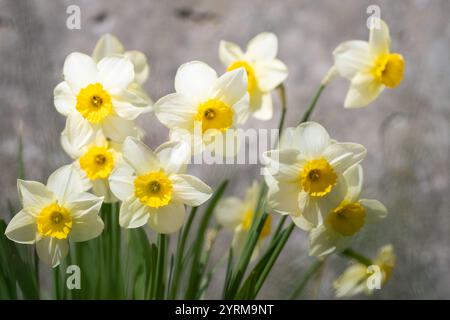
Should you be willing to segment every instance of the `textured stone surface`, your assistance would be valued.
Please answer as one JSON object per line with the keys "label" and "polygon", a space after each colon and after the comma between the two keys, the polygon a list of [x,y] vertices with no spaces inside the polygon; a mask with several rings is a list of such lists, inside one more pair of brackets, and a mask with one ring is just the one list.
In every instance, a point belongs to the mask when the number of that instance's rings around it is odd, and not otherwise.
{"label": "textured stone surface", "polygon": [[[205,1],[49,1],[1,0],[0,5],[0,200],[1,216],[6,217],[7,198],[16,203],[17,144],[19,131],[23,130],[27,179],[45,180],[50,172],[69,160],[59,146],[59,135],[65,121],[54,109],[52,99],[53,88],[59,82],[64,57],[72,51],[91,52],[99,36],[107,31],[117,35],[129,49],[139,49],[149,56],[151,67],[150,79],[145,87],[155,99],[173,91],[173,79],[178,65],[191,60],[203,60],[219,70],[223,70],[217,55],[219,40],[224,39],[243,44],[260,31],[273,31],[279,36],[279,56],[288,66],[290,74],[286,84],[289,106],[287,125],[297,123],[320,80],[332,63],[331,51],[342,41],[353,39],[367,39],[366,9],[371,3],[381,6],[381,15],[390,25],[393,49],[404,54],[406,61],[406,78],[398,90],[388,90],[368,108],[349,111],[342,107],[348,83],[341,79],[334,81],[324,93],[312,118],[322,123],[337,140],[360,142],[368,148],[368,155],[363,164],[365,171],[365,196],[381,199],[389,209],[391,215],[382,223],[368,229],[354,247],[372,256],[381,245],[393,243],[398,254],[398,263],[393,277],[384,291],[375,293],[374,298],[450,298],[450,232],[449,176],[450,172],[450,131],[449,127],[450,75],[448,64],[450,48],[450,2],[421,0],[411,1],[294,1],[241,1],[235,0]],[[307,236],[296,229],[264,288],[261,298],[282,298],[288,296],[296,280],[312,261],[307,255]],[[192,168],[206,181],[215,187],[226,175],[232,179],[230,193],[239,195],[258,173],[258,166],[212,166],[205,169]],[[331,283],[346,266],[346,261],[334,256],[327,262],[321,281],[312,282],[307,297],[332,298]],[[146,142],[153,147],[167,139],[167,132],[151,114],[139,120],[147,132]],[[81,7],[82,30],[68,30],[65,25],[67,6],[74,3]],[[208,296],[219,297],[223,274],[218,272]],[[278,110],[273,120],[266,123],[251,120],[247,126],[276,128],[279,115]],[[223,252],[229,237],[222,237],[219,242],[218,259]]]}

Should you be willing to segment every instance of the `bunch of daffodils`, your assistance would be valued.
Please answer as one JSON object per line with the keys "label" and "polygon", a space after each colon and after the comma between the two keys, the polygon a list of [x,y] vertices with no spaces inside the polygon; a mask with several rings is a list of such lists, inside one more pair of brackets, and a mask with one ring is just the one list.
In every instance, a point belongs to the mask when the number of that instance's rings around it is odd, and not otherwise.
{"label": "bunch of daffodils", "polygon": [[[390,39],[387,25],[379,19],[371,30],[369,42],[353,41],[343,43],[334,52],[334,64],[296,127],[283,129],[286,106],[283,84],[288,74],[286,65],[277,58],[278,42],[275,34],[264,32],[251,39],[245,52],[232,42],[220,41],[218,58],[227,68],[221,76],[206,63],[198,61],[187,62],[179,67],[175,77],[174,93],[163,96],[154,104],[143,88],[150,70],[144,52],[127,51],[117,38],[109,34],[101,36],[91,55],[75,52],[68,55],[63,65],[63,79],[54,90],[54,103],[57,111],[67,119],[61,136],[61,145],[72,161],[50,175],[46,184],[24,180],[24,170],[19,173],[18,191],[22,208],[7,225],[0,220],[0,266],[1,298],[40,298],[39,259],[53,269],[55,299],[77,298],[199,299],[204,297],[216,269],[226,262],[223,297],[227,299],[255,299],[294,229],[298,227],[309,233],[309,254],[318,259],[291,296],[296,297],[321,264],[335,253],[356,262],[334,284],[337,296],[349,296],[364,292],[368,293],[381,286],[390,278],[395,262],[392,246],[384,246],[373,262],[350,248],[367,225],[387,217],[387,210],[379,201],[362,198],[363,172],[360,164],[367,152],[361,144],[333,140],[321,124],[309,120],[322,91],[336,73],[352,81],[344,107],[362,107],[373,101],[385,87],[395,88],[403,78],[404,60],[400,54],[390,52]],[[242,196],[224,195],[228,184],[226,179],[214,190],[198,178],[187,173],[191,157],[208,151],[234,157],[237,149],[236,129],[244,126],[250,115],[261,120],[272,119],[275,109],[271,93],[280,87],[281,136],[274,149],[264,153],[264,179],[254,180]],[[168,140],[154,149],[143,144],[144,132],[134,121],[139,117],[153,111],[160,122],[169,129]],[[82,290],[73,292],[64,286],[65,269],[77,265],[85,275]],[[209,261],[222,228],[233,236],[230,248],[214,266]],[[35,244],[35,253],[13,243]],[[210,226],[214,214],[219,225],[212,232]],[[170,239],[176,234],[176,245],[170,245]],[[289,227],[284,225],[289,216]]]}

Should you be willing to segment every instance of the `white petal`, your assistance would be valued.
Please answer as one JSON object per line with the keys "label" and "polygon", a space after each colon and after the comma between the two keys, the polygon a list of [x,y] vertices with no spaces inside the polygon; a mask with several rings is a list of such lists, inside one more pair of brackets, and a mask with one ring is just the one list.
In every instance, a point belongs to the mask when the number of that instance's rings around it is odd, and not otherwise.
{"label": "white petal", "polygon": [[306,122],[297,127],[295,135],[295,140],[297,141],[299,150],[303,154],[307,157],[314,158],[321,156],[324,151],[330,143],[330,138],[328,133],[325,128],[321,125],[315,122]]}
{"label": "white petal", "polygon": [[376,56],[380,54],[384,54],[389,53],[390,49],[390,40],[389,29],[386,23],[382,19],[374,18],[378,20],[372,21],[374,26],[371,28],[370,33],[369,40],[370,50],[373,55]]}
{"label": "white petal", "polygon": [[68,55],[64,63],[63,72],[64,76],[64,80],[69,84],[74,94],[78,94],[79,90],[83,88],[92,83],[97,83],[100,79],[98,73],[97,65],[91,57],[81,53],[75,52]]}
{"label": "white petal", "polygon": [[75,111],[76,103],[77,103],[75,94],[72,91],[69,85],[65,80],[56,86],[54,90],[54,103],[57,111],[63,115],[66,116]]}
{"label": "white petal", "polygon": [[312,230],[314,226],[309,222],[300,214],[297,216],[291,216],[292,221],[294,222],[296,226],[305,231],[310,231]]}
{"label": "white petal", "polygon": [[333,285],[336,290],[336,297],[350,297],[360,293],[367,289],[366,281],[365,280],[367,276],[367,266],[360,264],[353,264],[335,281]]}
{"label": "white petal", "polygon": [[99,197],[87,192],[81,193],[68,195],[65,206],[71,213],[74,220],[81,219],[87,216],[97,215],[100,210],[103,201],[103,197]]}
{"label": "white petal", "polygon": [[181,93],[188,97],[192,97],[197,103],[202,101],[207,98],[207,96],[217,78],[216,72],[209,66],[205,63],[198,61],[193,61],[180,66],[175,77],[175,89],[177,93]]}
{"label": "white petal", "polygon": [[149,100],[146,100],[146,97],[139,96],[134,91],[128,90],[124,90],[120,96],[114,96],[113,101],[114,109],[119,116],[127,120],[134,120],[141,115],[152,111],[152,107]]}
{"label": "white petal", "polygon": [[298,206],[302,215],[311,225],[315,227],[322,224],[323,219],[320,208],[319,208],[316,197],[311,197],[306,191],[301,191],[298,195],[297,202],[298,200]]}
{"label": "white petal", "polygon": [[344,177],[346,181],[347,185],[347,199],[351,202],[355,202],[358,200],[361,193],[363,182],[363,171],[361,165],[356,165],[351,168],[344,173]]}
{"label": "white petal", "polygon": [[122,201],[126,200],[133,194],[134,190],[134,182],[135,178],[133,169],[127,165],[122,165],[115,168],[112,172],[109,178],[109,182],[110,188],[113,193],[116,197]]}
{"label": "white petal", "polygon": [[369,73],[360,73],[362,72],[356,74],[353,78],[348,92],[344,104],[344,108],[358,108],[366,106],[370,103],[375,100],[385,87],[381,84],[374,80],[373,76]]}
{"label": "white petal", "polygon": [[219,57],[222,63],[227,67],[236,61],[241,60],[244,58],[244,54],[239,46],[231,42],[223,41],[223,39],[220,43],[219,48]]}
{"label": "white petal", "polygon": [[333,143],[325,150],[323,155],[329,162],[337,173],[344,173],[348,169],[363,160],[367,152],[365,148],[362,145],[353,143]]}
{"label": "white petal", "polygon": [[361,198],[360,203],[365,209],[366,217],[365,223],[373,223],[379,221],[379,220],[384,218],[387,216],[388,212],[386,208],[382,203],[377,200],[371,199],[362,199]]}
{"label": "white petal", "polygon": [[[260,100],[259,98],[260,104],[260,105],[256,107],[252,105],[251,108],[253,117],[254,117],[259,120],[266,121],[272,119],[273,115],[273,111],[272,98],[271,93],[264,93],[266,94],[262,94]],[[254,95],[253,95],[251,101],[252,104],[252,100]]]}
{"label": "white petal", "polygon": [[39,257],[43,262],[49,266],[54,267],[58,266],[64,259],[68,255],[69,247],[66,239],[58,239],[50,237],[44,237],[36,243],[36,247],[37,253]]}
{"label": "white petal", "polygon": [[127,51],[126,53],[125,51],[125,56],[129,58],[132,63],[134,67],[135,78],[134,81],[135,81],[139,84],[141,84],[145,83],[148,77],[150,69],[145,54],[139,51]]}
{"label": "white petal", "polygon": [[98,62],[105,57],[118,54],[124,54],[124,48],[121,42],[114,36],[110,34],[104,34],[98,41],[93,51],[92,56],[95,62],[99,63]]}
{"label": "white petal", "polygon": [[76,194],[78,194],[86,191],[90,188],[90,184],[88,180],[83,178],[80,174],[78,170],[72,165],[65,165],[52,173],[49,177],[47,183],[47,188],[54,193],[56,197],[61,204],[65,204],[68,198]]}
{"label": "white petal", "polygon": [[155,153],[142,142],[137,139],[133,137],[128,137],[125,141],[123,145],[123,155],[125,159],[136,171],[139,175],[147,173],[153,171],[158,171],[161,167],[160,163]]}
{"label": "white petal", "polygon": [[267,199],[268,205],[276,212],[282,214],[299,215],[300,213],[297,199],[300,191],[300,187],[297,183],[279,182],[277,185],[269,184],[269,189]]}
{"label": "white petal", "polygon": [[87,241],[95,238],[99,236],[102,232],[104,228],[104,224],[101,218],[96,214],[92,214],[77,218],[73,223],[71,232],[69,237],[71,241],[78,242]]}
{"label": "white petal", "polygon": [[180,174],[176,174],[170,176],[173,186],[173,201],[179,203],[185,204],[191,206],[199,206],[205,202],[211,197],[212,193],[212,189],[207,185],[199,179],[193,176],[189,175]]}
{"label": "white petal", "polygon": [[271,60],[259,60],[254,63],[256,76],[259,89],[264,92],[268,92],[273,90],[279,85],[284,82],[288,75],[288,71],[286,65],[278,59]]}
{"label": "white petal", "polygon": [[178,173],[184,173],[189,162],[191,156],[189,144],[184,141],[169,141],[159,146],[155,151],[155,153],[159,161],[165,172],[169,174]]}
{"label": "white petal", "polygon": [[212,90],[212,97],[221,101],[222,101],[229,106],[232,106],[244,97],[247,92],[248,87],[247,82],[247,76],[246,72],[244,68],[240,68],[225,73],[215,81]]}
{"label": "white petal", "polygon": [[83,153],[83,148],[93,142],[95,136],[95,132],[93,126],[84,118],[78,112],[74,112],[67,117],[65,128],[61,134],[61,144],[65,152],[73,159],[80,157]]}
{"label": "white petal", "polygon": [[309,254],[313,256],[319,257],[323,257],[330,254],[334,252],[340,252],[348,247],[351,243],[354,237],[345,237],[340,235],[332,230],[325,227],[325,225],[321,225],[321,226],[310,231],[310,249]]}
{"label": "white petal", "polygon": [[124,57],[116,56],[112,56],[103,58],[98,64],[99,77],[102,83],[106,90],[113,93],[117,93],[126,88],[134,79],[134,69],[133,65],[129,59]]}
{"label": "white petal", "polygon": [[115,197],[113,193],[111,192],[108,179],[97,179],[92,181],[91,180],[92,186],[92,191],[96,196],[103,197],[103,202],[106,203],[113,203],[118,202],[119,199]]}
{"label": "white petal", "polygon": [[263,156],[268,171],[276,180],[290,182],[298,181],[300,172],[303,162],[299,158],[299,151],[294,149],[285,149],[283,150],[270,150],[264,153]]}
{"label": "white petal", "polygon": [[322,219],[326,217],[330,212],[336,208],[346,199],[348,192],[347,185],[342,175],[338,175],[338,179],[336,184],[327,195],[316,199],[319,211],[320,218]]}
{"label": "white petal", "polygon": [[46,186],[39,182],[31,181],[26,181],[18,179],[17,184],[19,198],[24,208],[33,208],[39,210],[46,206],[55,200],[55,196]]}
{"label": "white petal", "polygon": [[217,205],[214,211],[215,216],[218,222],[224,227],[232,230],[238,226],[242,222],[244,211],[243,202],[239,198],[235,197],[227,197],[220,201]]}
{"label": "white petal", "polygon": [[186,97],[186,95],[177,93],[173,93],[163,97],[155,103],[154,108],[155,114],[159,121],[163,124],[169,128],[180,128],[191,129],[193,125],[193,119],[197,112],[197,108],[192,100]]}
{"label": "white petal", "polygon": [[263,32],[259,34],[249,41],[247,48],[246,55],[256,60],[261,59],[273,59],[276,57],[278,48],[278,41],[276,36],[272,33]]}
{"label": "white petal", "polygon": [[373,61],[369,51],[369,46],[368,42],[356,40],[352,41],[345,42],[338,46],[333,52],[335,64],[336,69],[341,76],[350,80],[360,71],[367,71],[371,68]]}
{"label": "white petal", "polygon": [[150,209],[146,206],[141,203],[140,200],[133,196],[123,202],[120,209],[119,222],[121,227],[126,228],[137,228],[142,226],[146,224],[149,218]]}
{"label": "white petal", "polygon": [[249,102],[249,98],[250,98],[248,93],[246,93],[240,100],[233,105],[233,109],[235,113],[235,117],[237,125],[238,124],[243,124],[247,121],[250,114]]}
{"label": "white petal", "polygon": [[112,141],[120,144],[124,142],[124,141],[128,136],[137,137],[140,135],[140,132],[136,125],[134,121],[124,119],[117,116],[110,116],[105,119],[102,125],[103,132],[106,137]]}
{"label": "white petal", "polygon": [[185,216],[185,209],[184,205],[180,204],[170,204],[163,207],[159,208],[150,214],[150,217],[148,221],[149,226],[154,230],[159,233],[167,234],[176,232],[180,229],[183,224]]}
{"label": "white petal", "polygon": [[15,215],[9,223],[6,229],[5,234],[9,239],[18,243],[28,244],[32,244],[35,242],[36,238],[37,229],[36,225],[35,218],[25,210],[21,210],[20,212]]}

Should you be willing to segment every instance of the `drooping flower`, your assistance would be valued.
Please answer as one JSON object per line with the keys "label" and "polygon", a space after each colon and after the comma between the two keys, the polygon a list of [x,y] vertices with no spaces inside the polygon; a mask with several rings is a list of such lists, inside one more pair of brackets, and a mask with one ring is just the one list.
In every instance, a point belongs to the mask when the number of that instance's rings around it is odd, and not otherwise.
{"label": "drooping flower", "polygon": [[[380,281],[378,289],[381,289],[391,277],[395,266],[396,257],[394,251],[393,245],[384,245],[379,251],[376,258],[373,262],[372,268],[360,263],[354,263],[335,281],[333,285],[336,291],[336,297],[350,297],[364,292],[364,293],[368,295],[372,294],[378,284],[374,281]],[[369,286],[369,278],[375,276]],[[378,275],[381,279],[376,279]],[[373,274],[379,272],[379,275]]]}
{"label": "drooping flower", "polygon": [[149,101],[134,91],[130,86],[135,78],[133,65],[127,57],[117,56],[107,56],[97,63],[90,57],[84,54],[75,52],[67,57],[64,64],[64,81],[57,85],[54,91],[54,101],[57,111],[68,117],[75,117],[90,131],[102,130],[105,136],[114,142],[121,143],[128,136],[139,136],[139,131],[133,121],[141,114],[151,111]]}
{"label": "drooping flower", "polygon": [[94,194],[104,197],[104,202],[109,203],[118,201],[118,199],[114,196],[110,190],[108,179],[113,169],[126,164],[123,160],[121,152],[122,145],[112,142],[106,138],[101,130],[94,132],[86,128],[86,123],[76,118],[80,115],[67,118],[66,126],[61,135],[61,143],[63,148],[70,157],[75,160],[73,164],[80,172],[80,173],[90,185]]}
{"label": "drooping flower", "polygon": [[18,180],[18,190],[23,209],[15,215],[8,225],[5,234],[11,240],[19,243],[28,244],[35,244],[39,258],[45,263],[53,267],[57,267],[66,256],[69,249],[68,240],[76,242],[90,240],[101,234],[104,224],[98,215],[103,199],[86,192],[89,187],[72,165],[67,165],[58,169],[50,176],[46,185],[32,181]]}
{"label": "drooping flower", "polygon": [[384,21],[378,18],[373,18],[372,25],[368,42],[357,40],[344,42],[333,51],[335,63],[334,65],[339,75],[351,81],[350,87],[345,100],[344,106],[347,108],[354,108],[363,107],[375,100],[378,96],[386,87],[391,88],[397,87],[403,79],[405,62],[402,55],[398,53],[392,53],[390,50],[390,37],[388,27]]}
{"label": "drooping flower", "polygon": [[[238,257],[240,254],[247,238],[248,233],[255,219],[255,212],[257,208],[260,188],[258,183],[255,180],[252,185],[245,191],[245,197],[242,201],[239,197],[229,197],[225,198],[218,203],[215,210],[215,215],[219,223],[224,227],[234,232],[232,244],[234,256]],[[269,215],[262,229],[257,245],[253,254],[253,259],[257,256],[259,250],[264,243],[264,239],[271,233],[272,217],[273,216]]]}
{"label": "drooping flower", "polygon": [[187,162],[190,156],[189,146],[183,142],[170,142],[162,144],[154,152],[137,139],[129,136],[123,144],[123,156],[130,166],[120,166],[115,168],[109,178],[110,187],[115,196],[122,201],[119,219],[120,225],[125,228],[138,228],[147,223],[151,228],[160,233],[174,233],[183,225],[185,214],[185,205],[198,206],[208,200],[212,193],[211,188],[194,176],[185,174]]}
{"label": "drooping flower", "polygon": [[265,32],[259,34],[249,41],[245,54],[239,46],[231,42],[223,41],[220,42],[219,55],[222,62],[227,68],[228,71],[243,67],[245,69],[248,77],[248,91],[250,98],[250,111],[255,118],[262,120],[268,120],[272,118],[273,112],[271,92],[286,79],[288,73],[286,65],[278,59],[276,57],[278,49],[278,40],[275,34]]}
{"label": "drooping flower", "polygon": [[247,77],[244,69],[242,68],[227,72],[219,78],[214,70],[203,62],[195,61],[184,64],[178,69],[175,79],[175,88],[176,92],[162,97],[154,106],[155,113],[160,122],[170,129],[170,140],[184,140],[192,146],[195,153],[201,152],[207,148],[214,148],[218,145],[214,141],[219,138],[226,142],[227,132],[231,132],[239,124],[244,123],[248,115]]}
{"label": "drooping flower", "polygon": [[268,204],[275,212],[291,215],[292,219],[299,227],[307,230],[322,224],[325,212],[322,208],[328,208],[330,203],[340,203],[346,195],[346,184],[342,176],[348,169],[357,164],[364,158],[366,151],[362,145],[351,143],[340,143],[330,139],[328,132],[319,124],[315,122],[306,122],[295,128],[286,128],[280,140],[279,149],[265,152],[264,157],[267,164],[265,168],[265,179],[269,189],[268,194]]}
{"label": "drooping flower", "polygon": [[347,248],[355,237],[360,233],[365,225],[375,222],[386,217],[387,211],[384,205],[377,200],[369,199],[360,199],[360,195],[363,182],[363,173],[361,165],[356,165],[343,174],[347,185],[347,193],[344,199],[339,203],[328,203],[330,206],[327,213],[323,207],[325,218],[324,223],[318,227],[311,230],[310,235],[310,255],[321,257],[332,253],[336,251],[341,251]]}

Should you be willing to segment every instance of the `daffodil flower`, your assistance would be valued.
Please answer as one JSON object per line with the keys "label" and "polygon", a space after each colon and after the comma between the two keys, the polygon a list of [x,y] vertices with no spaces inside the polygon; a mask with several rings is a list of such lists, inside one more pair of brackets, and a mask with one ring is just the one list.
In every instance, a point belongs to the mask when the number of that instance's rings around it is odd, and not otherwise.
{"label": "daffodil flower", "polygon": [[310,235],[310,254],[319,257],[327,255],[336,251],[341,251],[347,248],[358,234],[360,233],[365,225],[376,222],[386,217],[387,211],[384,205],[377,200],[369,199],[360,199],[360,195],[363,182],[363,173],[361,165],[356,165],[343,174],[347,185],[347,193],[343,201],[339,203],[327,203],[331,207],[322,209],[325,213],[325,218],[324,223],[320,226],[311,230]]}
{"label": "daffodil flower", "polygon": [[[368,295],[372,294],[374,289],[369,287],[367,283],[370,276],[375,274],[372,272],[378,272],[374,269],[368,269],[368,266],[358,263],[354,263],[335,281],[333,285],[336,291],[336,297],[350,297],[364,292],[364,293]],[[396,258],[393,246],[391,245],[386,245],[381,248],[378,253],[373,265],[378,267],[380,272],[380,283],[381,287],[385,285],[387,281],[391,278],[395,266]]]}
{"label": "daffodil flower", "polygon": [[244,68],[247,74],[248,80],[248,92],[250,96],[250,111],[255,118],[262,120],[268,120],[272,118],[273,110],[271,92],[286,79],[288,73],[286,65],[278,59],[276,57],[278,49],[278,40],[275,34],[265,32],[259,34],[249,41],[245,54],[240,47],[232,42],[220,41],[219,53],[220,59],[227,68],[228,71],[240,68]]}
{"label": "daffodil flower", "polygon": [[74,52],[67,57],[64,64],[64,81],[57,85],[54,91],[54,101],[57,111],[66,116],[73,117],[80,115],[77,119],[85,124],[89,130],[94,131],[101,129],[106,137],[120,144],[127,136],[136,136],[140,133],[133,121],[141,114],[151,111],[151,107],[148,102],[133,91],[129,89],[129,85],[133,82],[135,77],[133,65],[128,58],[119,56],[109,56],[96,63],[89,55]]}
{"label": "daffodil flower", "polygon": [[264,159],[267,164],[265,168],[265,180],[269,188],[268,195],[268,204],[276,212],[290,215],[295,223],[301,228],[308,230],[322,224],[325,212],[322,208],[330,203],[341,202],[346,193],[346,184],[342,176],[346,170],[357,164],[364,158],[366,151],[362,145],[351,143],[340,143],[330,139],[328,132],[320,124],[313,122],[306,122],[295,128],[286,128],[280,140],[280,146],[278,150],[271,150],[264,153]]}
{"label": "daffodil flower", "polygon": [[86,128],[83,129],[84,122],[77,120],[76,117],[68,117],[65,128],[61,135],[61,143],[63,148],[70,157],[75,160],[73,164],[90,185],[94,194],[98,196],[104,196],[104,203],[111,203],[119,200],[110,191],[108,179],[113,169],[126,164],[122,157],[121,151],[122,145],[111,142],[106,138],[101,130],[92,132]]}
{"label": "daffodil flower", "polygon": [[123,156],[130,166],[120,166],[114,169],[109,179],[110,187],[115,196],[122,201],[119,219],[120,225],[125,228],[138,228],[147,223],[151,228],[160,233],[174,233],[183,225],[185,214],[185,205],[198,206],[208,200],[212,193],[211,188],[194,176],[185,174],[186,166],[190,156],[189,146],[185,143],[176,141],[162,144],[154,152],[137,139],[129,136],[123,144]]}
{"label": "daffodil flower", "polygon": [[344,42],[333,51],[336,71],[343,77],[351,81],[350,87],[345,100],[344,106],[347,108],[354,108],[363,107],[375,100],[378,96],[386,87],[391,88],[397,87],[403,79],[404,69],[404,60],[402,55],[390,52],[390,38],[388,26],[383,20],[376,18],[370,31],[369,42],[357,40]]}
{"label": "daffodil flower", "polygon": [[170,140],[182,140],[188,142],[193,148],[194,153],[199,153],[208,148],[212,149],[217,147],[216,139],[220,138],[222,142],[227,142],[227,133],[233,133],[237,125],[245,122],[249,112],[247,88],[247,77],[244,69],[242,68],[227,72],[219,78],[214,70],[203,62],[193,61],[180,66],[175,77],[175,88],[176,92],[162,97],[154,106],[155,113],[160,122],[170,129]]}
{"label": "daffodil flower", "polygon": [[5,234],[10,240],[24,244],[35,244],[39,258],[45,263],[53,267],[57,267],[66,256],[69,249],[68,240],[76,242],[90,240],[100,235],[104,227],[102,220],[98,215],[103,199],[86,192],[89,187],[73,166],[67,165],[57,170],[50,176],[46,185],[38,182],[18,180],[18,190],[23,209],[15,215],[8,225]]}
{"label": "daffodil flower", "polygon": [[[234,232],[234,235],[232,243],[233,250],[233,255],[238,257],[242,251],[249,231],[255,218],[255,211],[257,207],[260,189],[258,184],[255,180],[252,185],[246,190],[244,199],[243,200],[237,197],[229,197],[225,198],[218,203],[215,210],[215,215],[220,225]],[[264,243],[264,241],[271,232],[272,218],[270,214],[266,220],[262,230],[258,241],[252,256],[252,259],[256,258],[259,250]]]}

